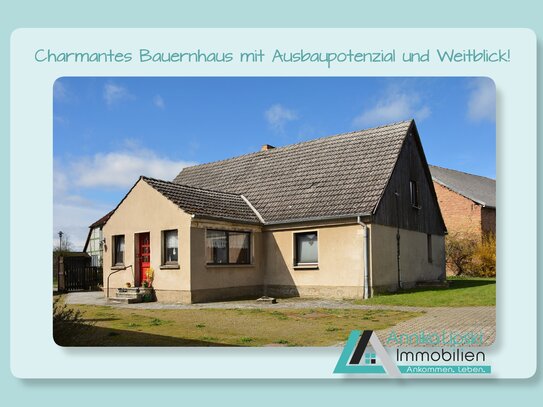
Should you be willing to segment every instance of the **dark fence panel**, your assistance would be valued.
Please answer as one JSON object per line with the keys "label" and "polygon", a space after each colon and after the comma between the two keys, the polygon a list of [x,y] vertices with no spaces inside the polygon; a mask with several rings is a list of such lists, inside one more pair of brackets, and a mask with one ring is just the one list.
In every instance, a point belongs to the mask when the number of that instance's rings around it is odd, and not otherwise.
{"label": "dark fence panel", "polygon": [[90,265],[90,257],[65,257],[61,256],[59,259],[59,279],[59,290],[64,291],[75,291],[96,289],[102,282],[102,268]]}

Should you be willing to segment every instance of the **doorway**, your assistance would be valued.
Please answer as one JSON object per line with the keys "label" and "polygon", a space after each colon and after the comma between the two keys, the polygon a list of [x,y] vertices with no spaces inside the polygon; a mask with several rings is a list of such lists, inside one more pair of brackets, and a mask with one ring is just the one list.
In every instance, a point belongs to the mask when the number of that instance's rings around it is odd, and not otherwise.
{"label": "doorway", "polygon": [[150,267],[151,262],[150,261],[151,257],[150,246],[150,232],[144,233],[139,233],[137,258],[138,268],[138,273],[139,281],[135,284],[138,286],[142,286],[143,282],[147,280],[147,273]]}

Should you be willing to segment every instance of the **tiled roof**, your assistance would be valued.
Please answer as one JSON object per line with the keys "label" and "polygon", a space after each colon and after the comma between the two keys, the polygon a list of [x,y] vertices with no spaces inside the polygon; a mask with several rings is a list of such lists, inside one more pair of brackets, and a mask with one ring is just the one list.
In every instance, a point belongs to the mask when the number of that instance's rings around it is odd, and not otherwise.
{"label": "tiled roof", "polygon": [[113,213],[114,211],[112,210],[101,218],[89,226],[89,228],[93,229],[94,228],[103,226],[108,220]]}
{"label": "tiled roof", "polygon": [[430,165],[429,167],[434,180],[440,184],[468,198],[481,205],[492,208],[496,208],[496,180],[480,176],[466,173],[454,170]]}
{"label": "tiled roof", "polygon": [[258,224],[260,221],[248,204],[239,194],[228,193],[193,187],[179,184],[146,177],[141,177],[141,179],[189,214],[207,217]]}
{"label": "tiled roof", "polygon": [[221,161],[184,168],[174,180],[176,184],[232,193],[245,196],[268,224],[306,219],[369,214],[373,214],[388,182],[405,138],[413,121],[405,121],[389,125],[366,130],[332,136],[245,155]]}

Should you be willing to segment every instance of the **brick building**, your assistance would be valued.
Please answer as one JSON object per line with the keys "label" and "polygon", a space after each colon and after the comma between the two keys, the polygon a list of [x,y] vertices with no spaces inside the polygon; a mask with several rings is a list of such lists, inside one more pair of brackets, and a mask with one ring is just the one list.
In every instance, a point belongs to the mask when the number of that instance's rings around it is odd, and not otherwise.
{"label": "brick building", "polygon": [[489,233],[496,234],[496,183],[494,179],[429,165],[441,212],[449,234],[452,235],[460,233],[473,235],[480,238]]}

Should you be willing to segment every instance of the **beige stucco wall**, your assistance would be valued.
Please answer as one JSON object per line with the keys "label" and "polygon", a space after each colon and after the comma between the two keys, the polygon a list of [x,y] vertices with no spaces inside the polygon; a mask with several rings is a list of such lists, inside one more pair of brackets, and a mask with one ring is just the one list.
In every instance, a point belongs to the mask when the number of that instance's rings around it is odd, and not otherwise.
{"label": "beige stucco wall", "polygon": [[[263,232],[264,251],[266,255],[265,288],[270,295],[326,296],[340,298],[350,298],[361,297],[363,292],[363,245],[364,239],[362,227],[358,224],[352,225],[329,225],[299,228],[295,227],[285,230],[267,231]],[[299,268],[294,265],[294,232],[318,231],[318,268]]]}
{"label": "beige stucco wall", "polygon": [[[106,241],[104,253],[104,288],[109,274],[116,271],[112,264],[113,246],[113,235],[125,235],[125,265],[136,265],[136,237],[139,233],[150,232],[151,264],[155,271],[153,285],[158,300],[165,302],[201,302],[225,299],[256,297],[265,294],[275,296],[306,296],[340,298],[362,298],[364,289],[364,232],[362,227],[355,223],[329,221],[309,226],[300,224],[292,225],[286,228],[268,226],[264,230],[259,226],[198,219],[184,212],[141,179],[116,210],[102,230]],[[406,287],[420,281],[436,281],[444,278],[445,262],[444,237],[432,235],[433,262],[429,263],[427,253],[427,234],[401,229],[401,253],[400,260],[402,280]],[[370,282],[375,292],[393,290],[397,287],[396,242],[396,228],[372,224],[370,228],[370,246],[371,258]],[[207,265],[205,255],[205,239],[206,229],[251,231],[251,253],[252,261],[250,265]],[[317,230],[318,236],[318,266],[309,268],[294,266],[294,233]],[[179,269],[162,269],[162,231],[178,228],[179,250]],[[112,275],[110,279],[110,295],[114,296],[117,288],[125,287],[126,282],[137,285],[131,268]]]}
{"label": "beige stucco wall", "polygon": [[[112,272],[113,236],[118,235],[125,235],[125,266],[132,265],[136,274],[135,244],[136,234],[144,232],[150,232],[151,266],[155,270],[153,284],[158,300],[172,302],[183,301],[187,303],[190,289],[190,229],[191,217],[162,195],[142,180],[140,180],[116,210],[103,228],[103,233],[106,240],[103,263],[104,269],[104,288],[105,290],[108,275]],[[161,269],[162,255],[162,231],[178,228],[179,254],[179,269]],[[110,295],[114,296],[117,288],[124,287],[126,283],[137,284],[131,268],[112,275],[110,279]]]}
{"label": "beige stucco wall", "polygon": [[[444,236],[432,235],[432,262],[428,262],[427,235],[423,233],[400,229],[400,265],[401,277],[404,288],[408,288],[419,282],[430,282],[445,279],[445,251]],[[371,228],[371,284],[374,292],[391,291],[396,290],[398,285],[397,248],[396,228],[373,224]]]}
{"label": "beige stucco wall", "polygon": [[[264,276],[263,268],[262,237],[261,228],[256,226],[223,222],[201,221],[193,220],[191,230],[191,278],[192,302],[198,302],[225,299],[255,297],[261,295]],[[251,265],[206,265],[205,244],[206,229],[251,232]]]}

